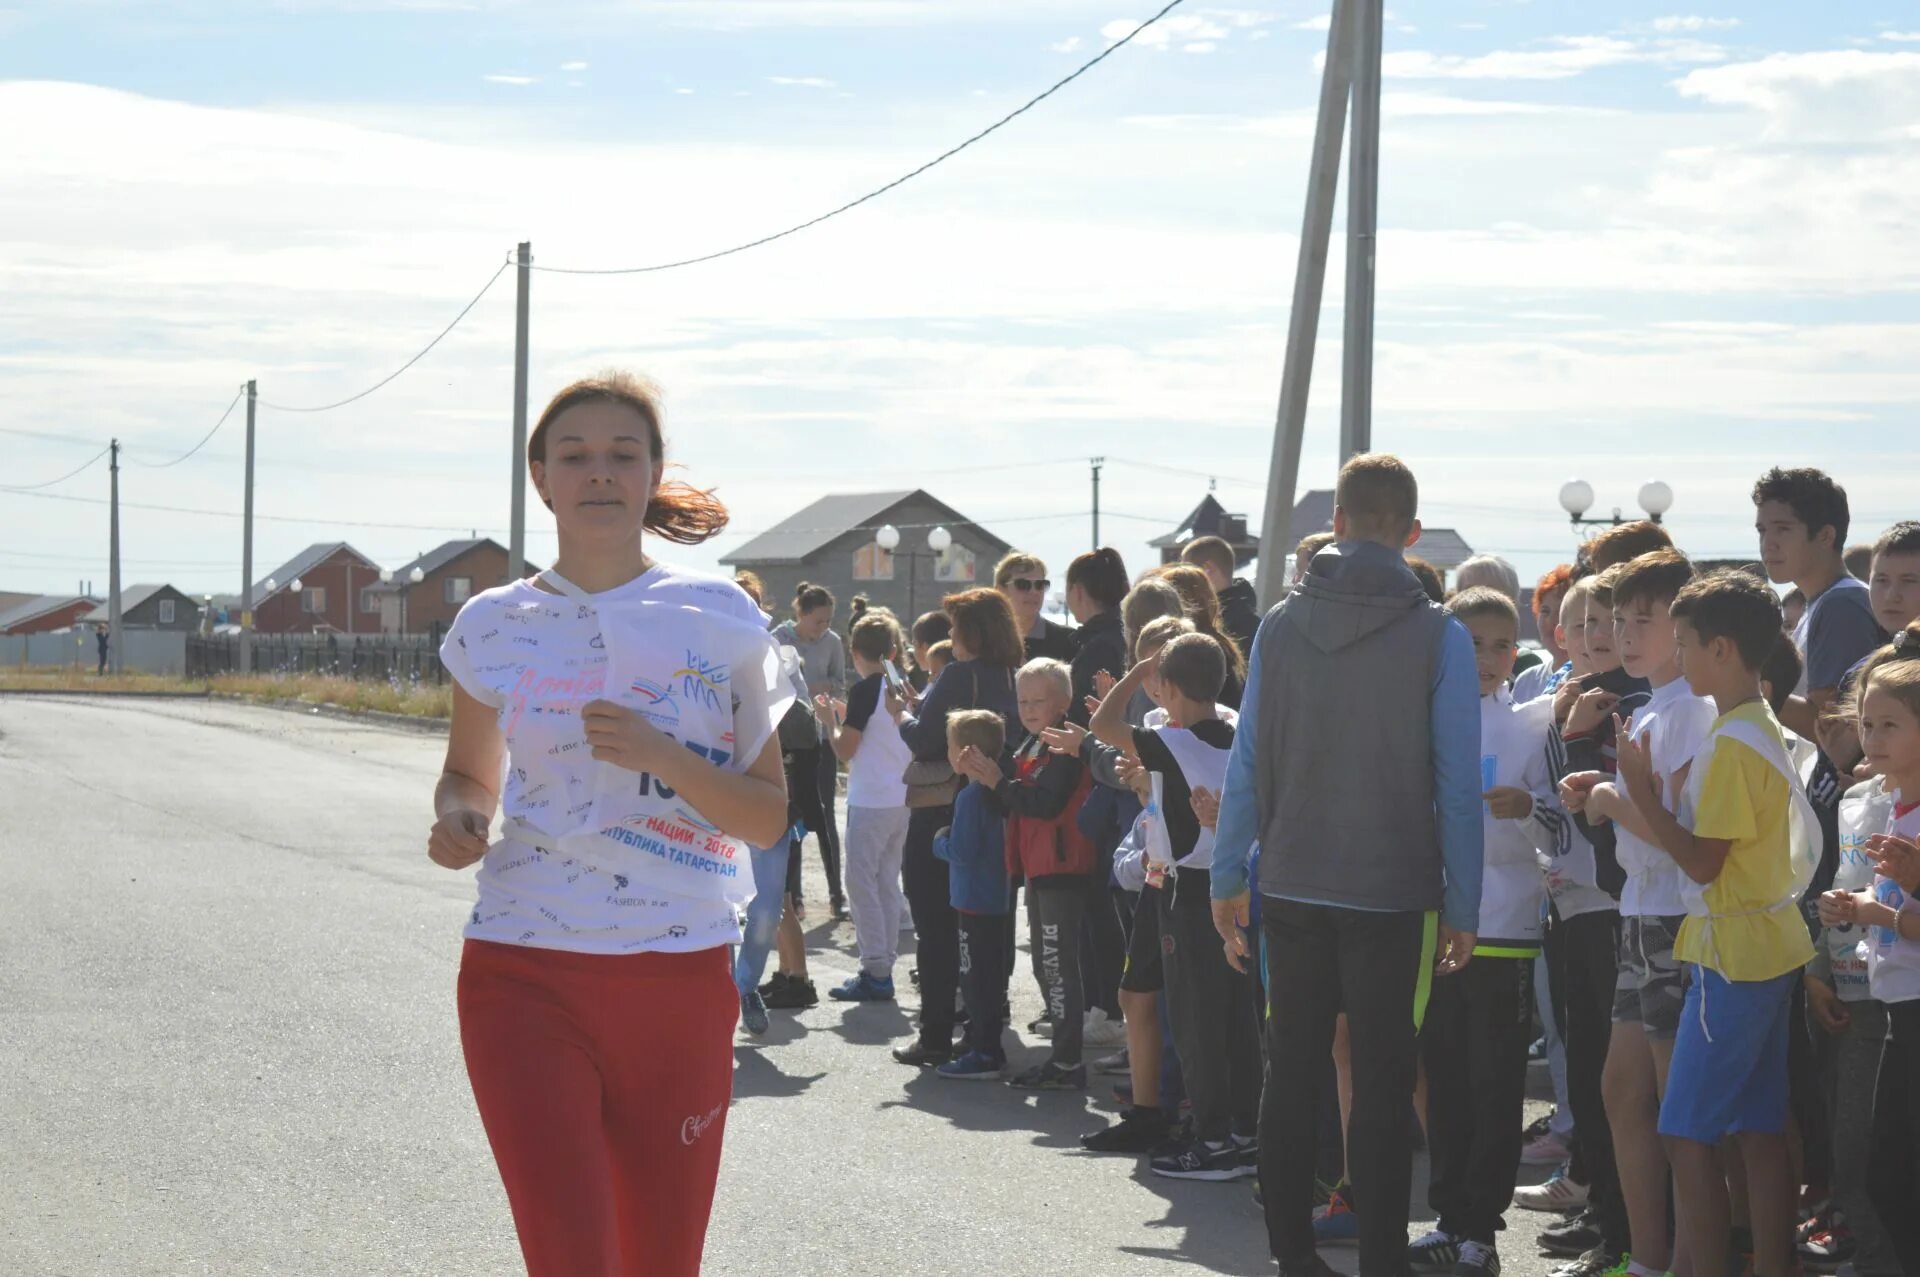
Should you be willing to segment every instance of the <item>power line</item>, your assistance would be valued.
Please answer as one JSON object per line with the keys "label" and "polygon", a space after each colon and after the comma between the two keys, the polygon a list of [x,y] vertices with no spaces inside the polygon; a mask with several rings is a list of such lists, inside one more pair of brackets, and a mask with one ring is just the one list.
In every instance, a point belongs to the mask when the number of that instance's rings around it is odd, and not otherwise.
{"label": "power line", "polygon": [[131,464],[145,468],[167,468],[189,459],[198,452],[218,431],[231,414],[245,392],[244,383],[236,391],[234,397],[211,429],[195,445],[180,456],[166,462],[154,463],[141,462],[135,457],[129,459]]}
{"label": "power line", "polygon": [[659,272],[703,263],[744,252],[802,232],[852,210],[891,191],[964,151],[1035,107],[1095,67],[1179,6],[1185,0],[1170,0],[1160,10],[1068,75],[1019,107],[970,137],[902,176],[843,205],[789,228],[729,248],[675,261],[643,266],[618,268],[568,268],[533,265],[530,269],[552,273],[583,275],[621,275]]}
{"label": "power line", "polygon": [[[112,447],[109,443],[87,461],[71,471],[56,478],[35,485],[0,485],[0,491],[53,496],[57,494],[40,494],[39,490],[54,486],[83,472],[105,457]],[[102,504],[108,504],[104,499],[93,499]]]}
{"label": "power line", "polygon": [[430,352],[462,322],[512,263],[512,258],[505,259],[481,289],[453,320],[419,351],[392,373],[358,393],[332,403],[309,406],[293,406],[258,400],[260,405],[276,411],[299,413],[315,413],[328,411],[349,405],[376,392],[406,372]]}

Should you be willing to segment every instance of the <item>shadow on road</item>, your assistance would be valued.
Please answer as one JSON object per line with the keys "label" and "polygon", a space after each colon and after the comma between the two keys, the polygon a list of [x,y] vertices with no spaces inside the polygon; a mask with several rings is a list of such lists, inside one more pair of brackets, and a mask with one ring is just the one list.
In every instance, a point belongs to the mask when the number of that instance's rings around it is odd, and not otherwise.
{"label": "shadow on road", "polygon": [[[735,1067],[733,1075],[733,1098],[736,1102],[744,1098],[788,1098],[802,1094],[826,1075],[824,1071],[811,1075],[788,1074],[782,1071],[773,1059],[754,1047],[741,1045],[735,1047]],[[770,1035],[761,1042],[771,1042],[774,1036]]]}

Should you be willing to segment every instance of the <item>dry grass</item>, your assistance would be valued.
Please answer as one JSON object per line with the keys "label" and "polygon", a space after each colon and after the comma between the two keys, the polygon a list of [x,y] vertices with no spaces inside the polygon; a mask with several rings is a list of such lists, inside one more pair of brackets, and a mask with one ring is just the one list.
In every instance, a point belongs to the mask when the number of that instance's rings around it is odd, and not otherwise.
{"label": "dry grass", "polygon": [[69,690],[96,693],[205,691],[260,703],[297,703],[330,705],[348,709],[444,720],[451,716],[451,686],[417,685],[403,682],[363,681],[320,675],[222,675],[205,681],[145,674],[97,677],[89,671],[70,668],[13,668],[0,669],[0,690]]}

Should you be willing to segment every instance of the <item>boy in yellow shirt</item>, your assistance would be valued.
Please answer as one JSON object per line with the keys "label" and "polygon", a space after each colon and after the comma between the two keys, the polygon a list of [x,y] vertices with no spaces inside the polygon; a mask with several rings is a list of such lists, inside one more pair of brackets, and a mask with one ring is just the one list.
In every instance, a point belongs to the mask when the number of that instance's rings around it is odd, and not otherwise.
{"label": "boy in yellow shirt", "polygon": [[1730,1222],[1728,1194],[1716,1150],[1728,1137],[1736,1141],[1749,1181],[1757,1277],[1786,1277],[1797,1270],[1792,1233],[1796,1192],[1787,1149],[1789,994],[1814,947],[1796,906],[1818,858],[1818,831],[1776,721],[1761,693],[1759,674],[1782,630],[1779,603],[1768,586],[1747,573],[1727,570],[1694,580],[1679,591],[1672,607],[1683,673],[1693,694],[1711,698],[1721,714],[1693,762],[1680,812],[1692,814],[1690,830],[1660,801],[1646,748],[1619,732],[1619,769],[1640,812],[1687,879],[1682,895],[1688,911],[1675,942],[1675,957],[1691,970],[1658,1125],[1673,1169],[1678,1251],[1696,1274],[1726,1272]]}

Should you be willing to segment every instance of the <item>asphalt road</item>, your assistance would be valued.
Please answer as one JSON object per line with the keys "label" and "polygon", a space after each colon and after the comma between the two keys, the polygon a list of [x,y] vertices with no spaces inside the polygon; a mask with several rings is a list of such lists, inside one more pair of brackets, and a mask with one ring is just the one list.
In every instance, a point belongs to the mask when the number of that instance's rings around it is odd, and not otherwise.
{"label": "asphalt road", "polygon": [[[504,1274],[520,1271],[512,1226],[461,1066],[452,994],[470,880],[430,865],[422,850],[442,742],[432,735],[223,703],[0,698],[0,1274]],[[1088,1095],[1023,1095],[999,1086],[949,1084],[892,1063],[884,1048],[909,1033],[902,1007],[825,1005],[797,1016],[780,1012],[767,1039],[741,1048],[706,1271],[722,1274],[1106,1274],[1184,1266],[1203,1273],[1269,1273],[1262,1226],[1246,1186],[1165,1182],[1129,1160],[1084,1156],[1075,1140],[1111,1112],[1103,1084]],[[853,972],[851,927],[819,923],[808,938],[819,987]],[[1501,1249],[1508,1274],[1546,1273],[1530,1242],[1543,1217],[1514,1212]],[[1039,1014],[1031,980],[1016,980],[1016,1022]],[[817,856],[809,849],[810,899],[825,900]],[[1350,1273],[1354,1252],[1334,1249],[1327,1258]]]}

